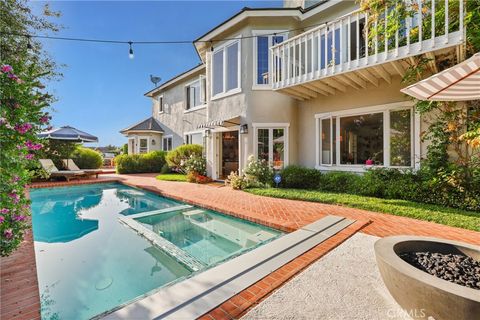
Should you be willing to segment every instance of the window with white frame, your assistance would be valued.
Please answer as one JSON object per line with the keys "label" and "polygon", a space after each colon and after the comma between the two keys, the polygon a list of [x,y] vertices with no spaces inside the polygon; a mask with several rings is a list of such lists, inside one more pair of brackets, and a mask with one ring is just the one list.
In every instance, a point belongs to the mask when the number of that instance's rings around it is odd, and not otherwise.
{"label": "window with white frame", "polygon": [[212,95],[213,97],[224,94],[235,92],[240,88],[240,40],[236,40],[228,43],[222,47],[218,48],[213,52],[212,65]]}
{"label": "window with white frame", "polygon": [[140,138],[139,141],[139,153],[147,153],[148,151],[148,138]]}
{"label": "window with white frame", "polygon": [[269,48],[273,46],[286,40],[286,34],[279,34],[273,35],[274,31],[255,31],[253,34],[257,36],[253,38],[254,44],[255,70],[254,68],[254,85],[266,85],[270,82],[269,78],[270,68],[270,59]]}
{"label": "window with white frame", "polygon": [[165,136],[164,138],[163,136],[162,147],[163,151],[168,151],[172,150],[172,146],[173,138],[172,136]]}
{"label": "window with white frame", "polygon": [[185,144],[194,144],[203,145],[203,134],[200,132],[196,133],[190,133],[185,135]]}
{"label": "window with white frame", "polygon": [[161,95],[158,97],[159,109],[159,113],[164,113],[164,97],[165,96]]}
{"label": "window with white frame", "polygon": [[287,165],[288,149],[288,126],[276,127],[275,126],[269,127],[265,127],[259,126],[255,128],[255,141],[256,147],[255,152],[258,159],[268,161],[272,165],[275,170],[279,170]]}
{"label": "window with white frame", "polygon": [[206,99],[206,82],[204,77],[200,77],[199,79],[194,81],[190,83],[186,86],[186,111],[200,106],[204,104]]}
{"label": "window with white frame", "polygon": [[374,110],[363,113],[354,113],[354,111],[350,114],[343,112],[317,116],[318,135],[317,139],[318,147],[318,165],[323,166],[356,166],[373,165],[397,167],[413,167],[414,150],[413,145],[413,112],[411,108],[395,108],[384,110]]}

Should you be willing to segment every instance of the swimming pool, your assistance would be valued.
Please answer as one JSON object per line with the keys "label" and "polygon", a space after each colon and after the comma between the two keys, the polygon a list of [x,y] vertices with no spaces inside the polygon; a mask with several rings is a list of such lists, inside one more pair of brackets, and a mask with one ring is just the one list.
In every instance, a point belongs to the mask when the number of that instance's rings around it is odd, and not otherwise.
{"label": "swimming pool", "polygon": [[133,188],[117,183],[107,183],[31,190],[33,231],[43,319],[87,319],[122,305],[164,286],[179,281],[272,240],[282,235],[280,231],[215,212],[198,208],[139,189]]}

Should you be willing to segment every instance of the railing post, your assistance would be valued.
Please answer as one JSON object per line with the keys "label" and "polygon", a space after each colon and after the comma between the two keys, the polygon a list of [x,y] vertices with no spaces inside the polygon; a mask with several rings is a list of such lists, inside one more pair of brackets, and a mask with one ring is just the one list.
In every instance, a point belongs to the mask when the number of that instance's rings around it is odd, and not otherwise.
{"label": "railing post", "polygon": [[445,43],[448,43],[449,41],[448,37],[449,31],[449,1],[447,0],[445,0]]}
{"label": "railing post", "polygon": [[422,37],[423,30],[423,20],[422,5],[422,1],[419,1],[418,10],[418,39],[420,51],[422,48],[423,35]]}
{"label": "railing post", "polygon": [[360,21],[360,16],[358,12],[357,11],[356,18],[356,54],[357,62],[356,64],[358,68],[360,56],[360,43],[359,45],[360,39],[360,24],[359,19]]}
{"label": "railing post", "polygon": [[388,6],[386,6],[385,11],[385,16],[384,21],[385,19],[384,26],[385,24],[384,37],[384,60],[388,59],[387,58],[388,50],[388,38],[387,34],[388,22]]}
{"label": "railing post", "polygon": [[369,53],[368,40],[369,36],[368,29],[368,12],[366,12],[365,15],[365,25],[364,29],[365,35],[365,51],[366,65],[368,65],[368,59]]}
{"label": "railing post", "polygon": [[328,24],[325,28],[324,35],[325,46],[324,47],[324,75],[328,74],[327,73],[328,67],[328,30]]}
{"label": "railing post", "polygon": [[347,22],[348,25],[347,28],[347,48],[347,53],[348,69],[352,68],[351,67],[351,41],[352,37],[351,32],[351,17],[349,14]]}
{"label": "railing post", "polygon": [[435,33],[436,35],[435,28],[435,0],[432,0],[431,3],[431,23],[432,27],[431,32],[431,39],[432,43],[431,47],[433,48],[435,45]]}
{"label": "railing post", "polygon": [[461,38],[459,39],[463,40],[465,36],[464,31],[464,5],[463,0],[459,0],[459,19],[460,17],[459,25],[459,29],[461,36]]}
{"label": "railing post", "polygon": [[344,52],[343,37],[343,19],[340,20],[339,35],[340,36],[339,43],[339,61],[340,71],[344,70],[343,69],[343,56]]}
{"label": "railing post", "polygon": [[[396,28],[395,39],[395,56],[398,57],[399,41],[399,31],[398,24]],[[398,4],[396,4],[395,6],[396,16],[398,20]]]}
{"label": "railing post", "polygon": [[282,64],[281,62],[282,70],[282,74],[281,78],[282,86],[286,85],[285,84],[286,72],[287,72],[286,67],[286,61],[285,46],[286,45],[282,44]]}
{"label": "railing post", "polygon": [[332,44],[331,48],[332,54],[332,67],[331,71],[333,75],[335,72],[335,47],[336,39],[335,20],[332,24]]}

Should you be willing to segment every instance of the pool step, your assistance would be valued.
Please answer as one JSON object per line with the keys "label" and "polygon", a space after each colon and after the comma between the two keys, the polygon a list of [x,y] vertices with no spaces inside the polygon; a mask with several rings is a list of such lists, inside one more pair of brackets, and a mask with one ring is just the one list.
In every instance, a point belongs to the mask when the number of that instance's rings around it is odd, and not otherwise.
{"label": "pool step", "polygon": [[143,319],[195,319],[213,309],[238,293],[249,287],[282,266],[336,234],[355,221],[335,216],[327,216],[313,223],[233,259],[176,284],[162,289],[151,295],[130,304],[105,316],[104,319],[124,319],[128,318]]}
{"label": "pool step", "polygon": [[192,206],[190,205],[180,205],[178,206],[177,206],[161,209],[134,214],[126,216],[124,217],[127,217],[131,219],[136,219],[145,217],[162,213],[165,213],[175,211],[183,210],[192,208]]}
{"label": "pool step", "polygon": [[129,227],[149,241],[155,246],[185,266],[192,271],[195,272],[205,268],[206,265],[197,259],[187,252],[178,247],[174,244],[159,235],[153,231],[147,228],[140,223],[131,218],[130,219],[131,216],[121,217],[119,219],[120,222]]}

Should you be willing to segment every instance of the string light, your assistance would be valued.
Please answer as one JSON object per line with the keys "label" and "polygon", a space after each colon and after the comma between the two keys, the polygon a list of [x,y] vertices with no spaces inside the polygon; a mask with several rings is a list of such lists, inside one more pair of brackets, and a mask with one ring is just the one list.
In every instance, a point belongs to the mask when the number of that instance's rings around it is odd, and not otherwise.
{"label": "string light", "polygon": [[134,54],[132,46],[132,41],[130,41],[128,42],[129,46],[129,57],[130,59],[134,59]]}
{"label": "string light", "polygon": [[[254,35],[238,37],[207,40],[179,40],[157,41],[126,41],[122,40],[100,39],[84,38],[68,37],[54,36],[40,35],[16,33],[4,32],[0,32],[0,35],[5,35],[23,37],[27,37],[27,48],[32,49],[31,39],[34,38],[41,39],[58,40],[80,42],[102,43],[121,44],[129,44],[129,58],[134,59],[133,45],[144,45],[167,44],[182,44],[205,43],[210,43],[210,51],[214,52],[214,42],[220,42],[232,40],[242,40],[261,37],[264,36],[274,36],[274,43],[277,44],[278,42],[276,38],[277,32],[261,34],[262,35]],[[288,33],[296,31],[301,31],[303,32],[308,29],[328,24],[328,22],[321,23],[293,29],[285,30],[284,33]]]}

